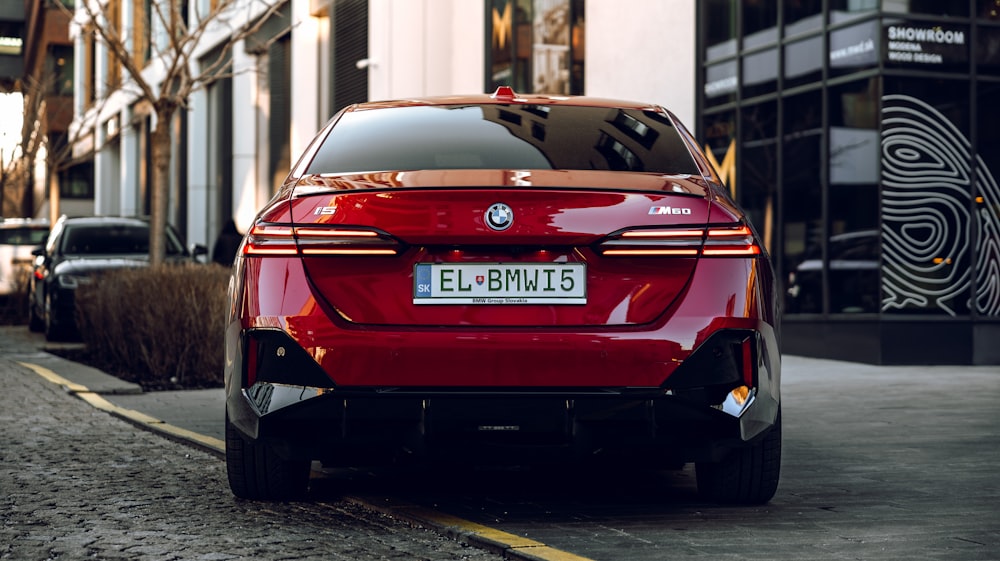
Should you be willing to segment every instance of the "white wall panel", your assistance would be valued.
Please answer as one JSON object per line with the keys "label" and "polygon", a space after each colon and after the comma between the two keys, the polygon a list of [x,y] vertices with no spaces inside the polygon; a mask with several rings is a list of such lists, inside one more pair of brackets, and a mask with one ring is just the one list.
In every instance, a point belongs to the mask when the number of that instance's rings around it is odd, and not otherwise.
{"label": "white wall panel", "polygon": [[659,103],[676,114],[693,131],[695,107],[696,6],[693,0],[587,0],[586,5],[586,49],[585,94],[590,95]]}

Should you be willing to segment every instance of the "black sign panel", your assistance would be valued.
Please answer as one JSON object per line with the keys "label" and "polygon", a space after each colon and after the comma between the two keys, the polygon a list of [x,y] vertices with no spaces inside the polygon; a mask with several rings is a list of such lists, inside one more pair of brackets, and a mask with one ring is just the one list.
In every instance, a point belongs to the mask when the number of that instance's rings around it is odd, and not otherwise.
{"label": "black sign panel", "polygon": [[946,71],[950,70],[963,71],[968,70],[970,34],[967,27],[931,24],[916,22],[886,23],[883,28],[884,46],[883,56],[887,66]]}

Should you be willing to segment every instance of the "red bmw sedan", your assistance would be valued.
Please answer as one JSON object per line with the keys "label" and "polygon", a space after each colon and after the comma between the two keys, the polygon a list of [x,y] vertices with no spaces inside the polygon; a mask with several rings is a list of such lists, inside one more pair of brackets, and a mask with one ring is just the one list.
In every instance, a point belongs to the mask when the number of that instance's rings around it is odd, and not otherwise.
{"label": "red bmw sedan", "polygon": [[668,469],[695,462],[699,492],[710,501],[763,504],[774,495],[778,482],[781,450],[778,329],[774,279],[766,252],[745,214],[736,206],[693,138],[671,112],[655,105],[582,97],[522,96],[502,87],[493,95],[429,98],[359,104],[343,109],[322,129],[245,236],[234,268],[226,343],[226,451],[230,489],[239,497],[270,500],[297,497],[307,490],[312,460],[335,466],[360,466],[416,458],[493,464],[562,459],[627,462]]}

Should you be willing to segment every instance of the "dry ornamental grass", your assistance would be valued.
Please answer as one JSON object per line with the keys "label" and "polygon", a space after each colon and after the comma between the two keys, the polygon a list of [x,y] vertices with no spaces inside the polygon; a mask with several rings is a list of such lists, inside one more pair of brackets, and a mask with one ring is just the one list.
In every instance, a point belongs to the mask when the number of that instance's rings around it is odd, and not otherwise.
{"label": "dry ornamental grass", "polygon": [[107,273],[97,281],[79,288],[76,295],[77,323],[88,354],[96,364],[125,379],[138,383],[147,389],[217,387],[222,385],[224,354],[224,332],[228,305],[227,292],[230,270],[219,266],[190,264],[119,270]]}

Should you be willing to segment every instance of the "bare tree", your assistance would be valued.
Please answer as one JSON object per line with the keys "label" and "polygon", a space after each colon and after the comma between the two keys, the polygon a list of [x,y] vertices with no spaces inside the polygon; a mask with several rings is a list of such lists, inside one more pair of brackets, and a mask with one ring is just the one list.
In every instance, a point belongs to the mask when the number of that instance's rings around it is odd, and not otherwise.
{"label": "bare tree", "polygon": [[[163,262],[165,257],[165,236],[172,151],[171,125],[176,112],[187,108],[191,94],[232,72],[230,52],[236,44],[257,33],[285,4],[286,0],[194,0],[191,14],[181,13],[181,6],[187,4],[173,0],[148,0],[147,28],[138,35],[136,29],[123,26],[117,9],[122,0],[77,0],[75,20],[85,31],[94,33],[95,39],[106,47],[111,57],[126,73],[118,88],[134,102],[151,108],[156,120],[150,135],[150,143],[153,172],[151,180],[151,214],[150,262],[155,265]],[[193,58],[209,37],[225,37],[218,46],[213,61],[198,68]],[[143,9],[144,3],[134,2],[135,9]],[[202,4],[210,6],[203,10],[199,9]],[[148,50],[149,57],[140,56]]]}

